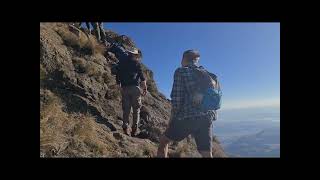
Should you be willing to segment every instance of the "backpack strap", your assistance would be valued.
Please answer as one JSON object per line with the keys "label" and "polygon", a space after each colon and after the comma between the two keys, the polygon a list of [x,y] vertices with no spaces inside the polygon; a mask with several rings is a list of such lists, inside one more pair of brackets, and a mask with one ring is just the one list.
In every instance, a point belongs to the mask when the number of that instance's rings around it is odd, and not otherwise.
{"label": "backpack strap", "polygon": [[221,91],[221,87],[219,82],[218,79],[215,80],[217,84],[217,89],[220,93]]}
{"label": "backpack strap", "polygon": [[206,70],[201,66],[199,67],[201,68],[210,76],[213,81],[215,81],[216,85],[216,87],[213,87],[219,91],[221,91],[221,87],[217,77],[215,74],[211,73]]}
{"label": "backpack strap", "polygon": [[191,68],[195,76],[198,80],[198,84],[199,83],[197,87],[198,90],[201,91],[210,87],[214,87],[213,81],[214,81],[212,77],[209,74],[204,68],[194,67]]}

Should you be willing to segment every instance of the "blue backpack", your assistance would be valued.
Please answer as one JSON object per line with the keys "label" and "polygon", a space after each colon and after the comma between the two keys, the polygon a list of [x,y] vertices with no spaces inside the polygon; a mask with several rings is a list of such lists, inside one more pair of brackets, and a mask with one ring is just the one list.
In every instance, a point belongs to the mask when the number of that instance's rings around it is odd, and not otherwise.
{"label": "blue backpack", "polygon": [[201,94],[202,95],[202,99],[200,103],[198,105],[202,111],[215,110],[216,110],[220,109],[221,105],[221,100],[222,94],[219,83],[216,76],[206,71],[204,68],[200,67],[201,68],[193,68],[193,71],[197,79],[197,83],[195,89],[195,93]]}

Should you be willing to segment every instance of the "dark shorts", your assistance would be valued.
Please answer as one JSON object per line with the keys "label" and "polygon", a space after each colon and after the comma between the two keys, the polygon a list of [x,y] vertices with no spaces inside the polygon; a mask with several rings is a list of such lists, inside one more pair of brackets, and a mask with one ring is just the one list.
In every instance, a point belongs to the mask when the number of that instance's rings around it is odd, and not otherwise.
{"label": "dark shorts", "polygon": [[212,122],[213,122],[212,118],[211,118],[207,116],[201,116],[201,117],[182,119],[183,120],[178,120],[172,119],[172,121],[170,125],[165,132],[165,136],[174,141],[180,141],[187,137],[187,136],[191,134],[195,139],[198,151],[210,151],[212,148]]}

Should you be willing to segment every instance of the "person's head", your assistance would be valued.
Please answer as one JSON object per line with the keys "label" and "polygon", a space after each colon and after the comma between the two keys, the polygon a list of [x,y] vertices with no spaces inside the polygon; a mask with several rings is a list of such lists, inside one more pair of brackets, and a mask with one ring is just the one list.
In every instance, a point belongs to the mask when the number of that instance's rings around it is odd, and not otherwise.
{"label": "person's head", "polygon": [[200,55],[199,51],[195,50],[188,50],[183,53],[183,57],[181,63],[181,64],[183,67],[188,65],[191,64],[198,63],[199,59],[200,59]]}
{"label": "person's head", "polygon": [[127,51],[130,55],[131,59],[135,60],[136,61],[140,61],[142,57],[142,53],[141,50],[139,50],[135,48],[131,48],[128,50]]}

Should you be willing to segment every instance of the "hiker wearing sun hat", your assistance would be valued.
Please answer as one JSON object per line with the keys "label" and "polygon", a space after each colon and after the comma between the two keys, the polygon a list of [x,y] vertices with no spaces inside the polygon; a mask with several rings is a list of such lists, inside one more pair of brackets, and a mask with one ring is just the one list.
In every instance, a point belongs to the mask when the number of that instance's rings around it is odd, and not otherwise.
{"label": "hiker wearing sun hat", "polygon": [[[146,78],[142,71],[141,58],[142,60],[142,54],[140,50],[134,47],[121,44],[121,46],[113,41],[110,37],[108,42],[111,42],[111,47],[109,51],[113,52],[119,61],[118,64],[114,65],[111,70],[112,74],[116,75],[116,80],[121,89],[122,101],[123,119],[123,123],[122,127],[126,135],[136,136],[138,133],[138,129],[140,118],[140,109],[142,105],[141,98],[142,95],[146,95],[147,91]],[[129,118],[131,107],[133,111],[133,116],[132,125],[130,125]]]}

